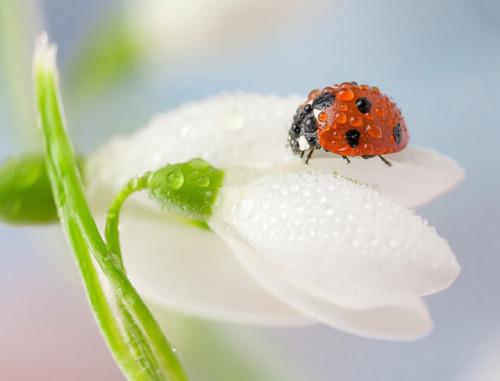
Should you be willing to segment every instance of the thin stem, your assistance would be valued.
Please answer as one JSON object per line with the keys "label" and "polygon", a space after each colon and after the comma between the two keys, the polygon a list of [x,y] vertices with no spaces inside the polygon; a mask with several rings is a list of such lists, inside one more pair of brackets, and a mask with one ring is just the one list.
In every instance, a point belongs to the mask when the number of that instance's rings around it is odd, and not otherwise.
{"label": "thin stem", "polygon": [[40,38],[35,54],[34,65],[35,96],[38,109],[39,125],[45,142],[47,169],[60,219],[74,251],[94,315],[117,363],[129,380],[140,381],[162,380],[183,381],[188,379],[172,347],[169,343],[152,315],[122,270],[113,259],[113,255],[104,242],[98,230],[85,197],[72,146],[65,129],[59,94],[58,75],[55,60],[55,47],[49,46],[46,35]]}
{"label": "thin stem", "polygon": [[108,208],[106,225],[105,230],[105,237],[108,248],[116,257],[117,265],[124,271],[120,245],[119,240],[119,217],[122,206],[128,197],[133,193],[147,188],[151,176],[151,172],[147,172],[143,176],[130,180],[114,197]]}

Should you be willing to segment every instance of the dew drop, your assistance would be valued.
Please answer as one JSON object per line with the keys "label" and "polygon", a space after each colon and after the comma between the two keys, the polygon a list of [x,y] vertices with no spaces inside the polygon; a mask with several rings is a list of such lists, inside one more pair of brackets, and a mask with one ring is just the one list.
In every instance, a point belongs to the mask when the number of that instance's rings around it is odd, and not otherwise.
{"label": "dew drop", "polygon": [[167,185],[171,188],[175,190],[179,189],[183,186],[184,182],[184,176],[180,170],[175,170],[177,171],[170,172],[167,177]]}
{"label": "dew drop", "polygon": [[237,206],[237,214],[240,218],[244,219],[248,218],[251,214],[254,208],[254,202],[247,199],[243,199],[242,201],[241,199]]}
{"label": "dew drop", "polygon": [[197,182],[197,186],[205,188],[203,187],[205,187],[209,186],[210,182],[210,180],[209,178],[205,176],[202,176],[198,178]]}
{"label": "dew drop", "polygon": [[194,158],[189,161],[188,164],[190,167],[198,169],[204,169],[208,167],[209,165],[206,161],[200,158]]}
{"label": "dew drop", "polygon": [[350,101],[354,99],[354,94],[352,90],[348,89],[343,89],[339,91],[337,95],[340,100],[343,101]]}
{"label": "dew drop", "polygon": [[133,189],[137,188],[139,180],[136,178],[135,178],[131,180],[129,184],[132,189]]}
{"label": "dew drop", "polygon": [[362,118],[357,116],[354,116],[349,118],[349,123],[354,127],[361,127],[363,123],[363,119]]}
{"label": "dew drop", "polygon": [[342,124],[346,122],[347,121],[347,117],[345,113],[341,112],[335,114],[335,121],[338,123]]}
{"label": "dew drop", "polygon": [[382,136],[382,131],[379,126],[375,125],[367,125],[365,132],[371,137],[375,139],[380,139]]}
{"label": "dew drop", "polygon": [[325,112],[321,112],[318,116],[318,120],[321,122],[326,122],[328,118],[328,116]]}

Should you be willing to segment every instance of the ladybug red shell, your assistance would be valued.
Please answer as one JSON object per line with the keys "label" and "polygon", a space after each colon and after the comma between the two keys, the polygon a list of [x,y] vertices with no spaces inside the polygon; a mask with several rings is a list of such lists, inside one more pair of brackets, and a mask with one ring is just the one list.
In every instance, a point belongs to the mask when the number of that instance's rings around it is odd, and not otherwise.
{"label": "ladybug red shell", "polygon": [[[376,87],[372,87],[365,85],[358,85],[354,82],[347,82],[331,87],[327,87],[322,90],[315,90],[310,93],[307,102],[298,109],[289,132],[289,141],[294,154],[303,154],[308,151],[307,162],[315,150],[322,148],[327,151],[341,155],[348,160],[347,156],[361,156],[365,158],[398,152],[405,148],[408,143],[409,137],[406,125],[401,112],[393,102]],[[386,163],[391,164],[381,157]]]}

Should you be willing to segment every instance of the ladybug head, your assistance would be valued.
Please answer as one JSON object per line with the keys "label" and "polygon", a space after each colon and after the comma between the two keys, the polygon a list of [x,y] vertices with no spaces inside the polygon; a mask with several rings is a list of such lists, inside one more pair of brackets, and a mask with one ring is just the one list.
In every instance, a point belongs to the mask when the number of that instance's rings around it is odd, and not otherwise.
{"label": "ladybug head", "polygon": [[317,121],[315,116],[315,112],[324,110],[333,105],[336,96],[331,92],[324,92],[315,97],[302,107],[298,108],[289,131],[289,139],[290,145],[294,154],[298,154],[308,150],[320,149],[321,147],[318,141],[317,128]]}
{"label": "ladybug head", "polygon": [[317,125],[311,104],[306,104],[305,106],[298,108],[289,131],[289,139],[290,145],[294,154],[298,154],[308,150],[319,148],[317,132],[316,134]]}

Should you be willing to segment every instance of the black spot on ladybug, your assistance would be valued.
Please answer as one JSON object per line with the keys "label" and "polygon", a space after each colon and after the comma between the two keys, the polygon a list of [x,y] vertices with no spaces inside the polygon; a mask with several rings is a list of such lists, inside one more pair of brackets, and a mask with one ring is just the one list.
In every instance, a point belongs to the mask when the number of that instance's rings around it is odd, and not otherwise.
{"label": "black spot on ladybug", "polygon": [[360,135],[361,135],[359,130],[355,129],[350,129],[352,130],[348,130],[345,135],[345,138],[349,146],[353,148],[356,148],[359,144]]}
{"label": "black spot on ladybug", "polygon": [[320,95],[313,100],[312,104],[312,108],[319,110],[324,110],[332,106],[335,101],[335,95],[331,92],[325,92]]}
{"label": "black spot on ladybug", "polygon": [[350,83],[356,86],[357,84],[358,86],[358,83],[354,81],[351,81]]}
{"label": "black spot on ladybug", "polygon": [[307,113],[311,112],[312,110],[312,106],[310,104],[306,104],[304,107],[304,111]]}
{"label": "black spot on ladybug", "polygon": [[366,113],[370,111],[371,107],[371,101],[365,97],[360,97],[356,102],[356,106],[361,113]]}
{"label": "black spot on ladybug", "polygon": [[304,121],[304,128],[306,132],[315,132],[317,128],[316,123],[316,119],[315,121],[314,117],[310,117]]}
{"label": "black spot on ladybug", "polygon": [[398,123],[393,129],[393,135],[397,144],[399,145],[401,143],[402,137],[402,130],[400,124]]}

